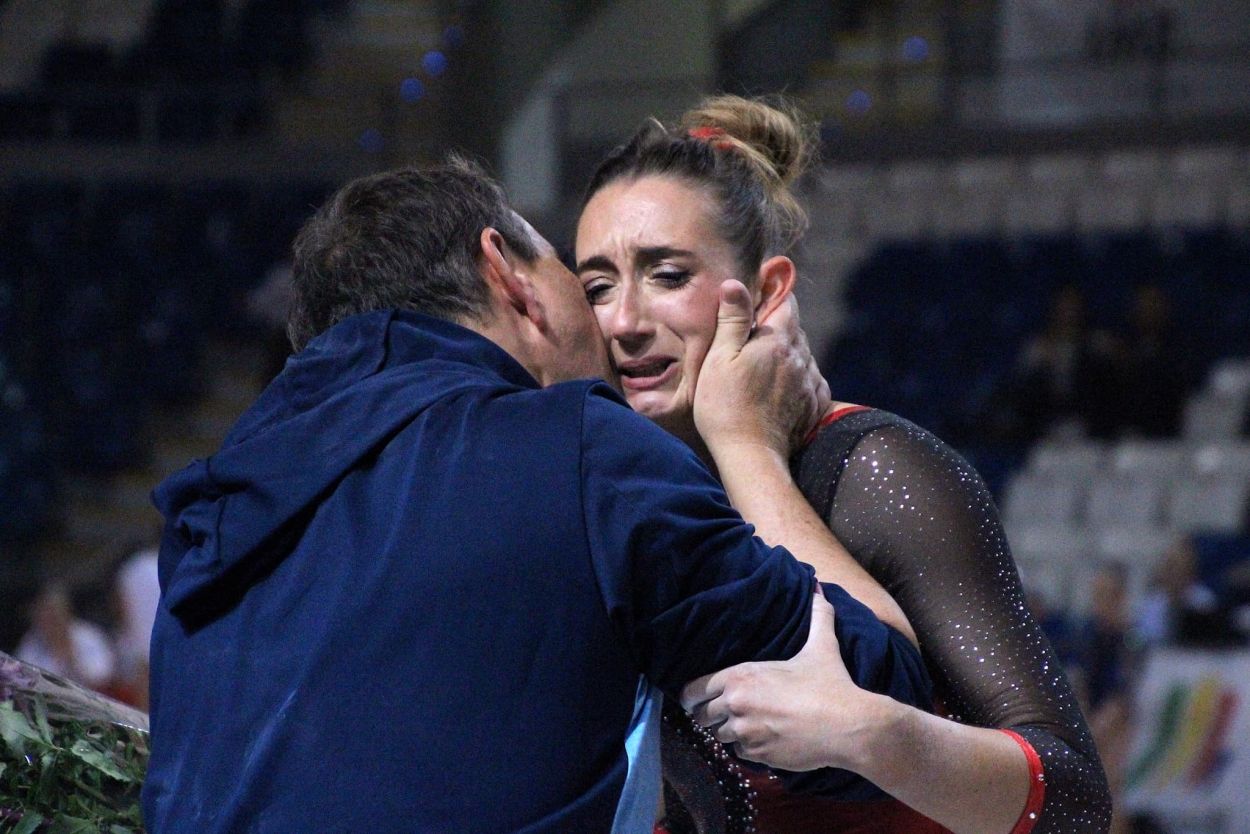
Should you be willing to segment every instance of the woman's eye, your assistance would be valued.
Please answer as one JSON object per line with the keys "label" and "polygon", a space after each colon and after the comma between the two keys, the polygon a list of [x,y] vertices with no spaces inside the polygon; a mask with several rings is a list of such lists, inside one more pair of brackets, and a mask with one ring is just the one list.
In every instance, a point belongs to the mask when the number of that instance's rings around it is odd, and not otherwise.
{"label": "woman's eye", "polygon": [[584,290],[587,299],[592,305],[603,299],[610,287],[609,283],[604,283],[594,283],[585,285]]}
{"label": "woman's eye", "polygon": [[653,279],[664,286],[671,287],[678,287],[683,285],[689,281],[691,277],[691,273],[686,270],[670,270],[660,270],[653,273]]}

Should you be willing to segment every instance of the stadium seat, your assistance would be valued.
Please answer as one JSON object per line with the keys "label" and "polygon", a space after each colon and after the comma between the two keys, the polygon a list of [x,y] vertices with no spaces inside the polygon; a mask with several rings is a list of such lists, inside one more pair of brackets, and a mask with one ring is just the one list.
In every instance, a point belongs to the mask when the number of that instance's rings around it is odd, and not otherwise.
{"label": "stadium seat", "polygon": [[1250,442],[1230,442],[1212,443],[1195,448],[1192,452],[1188,465],[1189,471],[1205,476],[1226,475],[1230,477],[1242,477],[1250,481]]}
{"label": "stadium seat", "polygon": [[1062,477],[1074,482],[1082,482],[1097,475],[1107,463],[1106,447],[1097,441],[1087,441],[1065,442],[1045,441],[1035,445],[1030,452],[1027,464],[1029,471],[1054,477]]}
{"label": "stadium seat", "polygon": [[1182,434],[1185,439],[1196,441],[1224,439],[1231,439],[1238,435],[1246,419],[1247,403],[1243,397],[1221,395],[1212,391],[1194,396],[1186,403],[1184,415]]}
{"label": "stadium seat", "polygon": [[1232,474],[1192,475],[1175,482],[1169,499],[1168,520],[1174,528],[1189,532],[1233,533],[1242,528],[1246,518],[1247,503],[1250,498],[1250,480],[1243,473]]}
{"label": "stadium seat", "polygon": [[1145,474],[1118,474],[1097,480],[1091,485],[1085,511],[1086,524],[1097,530],[1120,529],[1128,527],[1148,527],[1156,525],[1162,520],[1162,513],[1167,481]]}
{"label": "stadium seat", "polygon": [[1006,532],[1013,556],[1033,561],[1042,560],[1057,564],[1072,565],[1087,559],[1091,549],[1091,540],[1083,529],[1070,524],[1035,522],[1008,525]]}
{"label": "stadium seat", "polygon": [[1026,525],[1048,524],[1071,525],[1079,521],[1085,488],[1083,482],[1065,477],[1046,475],[1026,471],[1019,474],[1008,484],[1004,506],[1004,518],[1009,530]]}
{"label": "stadium seat", "polygon": [[1186,447],[1179,442],[1164,440],[1157,441],[1127,440],[1116,445],[1111,451],[1111,464],[1114,472],[1129,477],[1140,476],[1144,478],[1163,480],[1173,478],[1185,468],[1187,456]]}

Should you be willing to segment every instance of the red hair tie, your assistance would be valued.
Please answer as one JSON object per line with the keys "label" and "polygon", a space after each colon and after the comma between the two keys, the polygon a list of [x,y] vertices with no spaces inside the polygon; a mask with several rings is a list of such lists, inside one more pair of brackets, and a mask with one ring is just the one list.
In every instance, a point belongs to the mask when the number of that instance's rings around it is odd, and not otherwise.
{"label": "red hair tie", "polygon": [[713,126],[701,126],[688,131],[687,135],[692,138],[702,140],[708,142],[716,149],[725,150],[731,149],[735,146],[730,140],[722,138],[726,136],[725,130],[721,128]]}

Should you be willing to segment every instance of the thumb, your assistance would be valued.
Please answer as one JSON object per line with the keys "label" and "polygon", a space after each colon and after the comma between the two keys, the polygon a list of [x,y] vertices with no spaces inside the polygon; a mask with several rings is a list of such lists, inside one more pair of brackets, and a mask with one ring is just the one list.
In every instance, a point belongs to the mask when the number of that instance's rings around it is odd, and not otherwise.
{"label": "thumb", "polygon": [[716,332],[709,353],[719,350],[728,352],[735,356],[749,339],[754,322],[754,312],[750,295],[744,284],[734,279],[727,279],[719,287],[719,303]]}
{"label": "thumb", "polygon": [[833,607],[826,599],[817,584],[817,590],[812,599],[812,611],[808,639],[799,654],[819,654],[828,652],[839,653],[838,643],[835,632],[835,615]]}

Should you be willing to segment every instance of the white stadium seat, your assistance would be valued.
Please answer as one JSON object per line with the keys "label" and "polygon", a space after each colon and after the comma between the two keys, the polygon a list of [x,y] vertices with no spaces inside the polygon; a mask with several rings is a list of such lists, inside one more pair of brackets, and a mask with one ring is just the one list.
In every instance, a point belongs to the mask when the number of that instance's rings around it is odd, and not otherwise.
{"label": "white stadium seat", "polygon": [[1078,441],[1074,442],[1041,442],[1034,446],[1029,455],[1027,466],[1028,471],[1055,477],[1065,477],[1073,479],[1081,479],[1093,476],[1106,464],[1106,448],[1098,441]]}
{"label": "white stadium seat", "polygon": [[1111,454],[1112,467],[1115,473],[1126,476],[1141,476],[1150,478],[1169,479],[1177,477],[1183,470],[1186,464],[1187,452],[1185,445],[1175,441],[1125,440],[1114,447]]}
{"label": "white stadium seat", "polygon": [[1072,524],[1079,520],[1079,512],[1084,496],[1081,481],[1065,477],[1025,472],[1019,473],[1009,484],[1004,505],[1004,517],[1009,527],[1014,526],[1038,524]]}
{"label": "white stadium seat", "polygon": [[1194,396],[1186,403],[1184,415],[1183,436],[1188,439],[1197,440],[1232,438],[1237,436],[1245,420],[1246,402],[1244,398],[1209,392]]}
{"label": "white stadium seat", "polygon": [[1177,529],[1192,532],[1234,533],[1240,528],[1246,517],[1247,500],[1250,496],[1250,482],[1245,475],[1222,473],[1208,476],[1196,475],[1183,478],[1174,484],[1169,502],[1168,515],[1171,525]]}
{"label": "white stadium seat", "polygon": [[1163,503],[1167,480],[1142,474],[1117,474],[1096,481],[1091,485],[1085,515],[1087,525],[1097,529],[1156,526],[1161,519]]}

